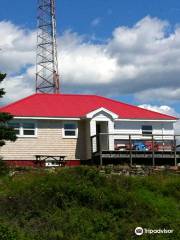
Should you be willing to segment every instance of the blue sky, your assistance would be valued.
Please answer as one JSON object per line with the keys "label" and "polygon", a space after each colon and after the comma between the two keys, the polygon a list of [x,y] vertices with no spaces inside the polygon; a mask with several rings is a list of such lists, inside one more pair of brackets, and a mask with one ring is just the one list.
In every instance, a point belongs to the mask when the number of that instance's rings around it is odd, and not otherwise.
{"label": "blue sky", "polygon": [[[98,17],[98,16],[104,20],[104,24],[102,26],[100,33],[106,36],[110,35],[114,28],[120,25],[132,25],[140,19],[147,15],[163,18],[161,19],[167,19],[173,24],[178,22],[179,18],[178,14],[180,11],[180,2],[176,0],[141,0],[101,0],[71,1],[62,1],[62,20],[68,25],[72,26],[71,18],[75,23],[75,30],[80,31],[86,32],[89,26],[89,22],[94,18]],[[81,28],[79,23],[82,21],[82,17],[84,22]],[[80,10],[80,14],[76,14],[79,12]],[[70,7],[72,9],[69,11]],[[68,16],[68,19],[65,17]]]}
{"label": "blue sky", "polygon": [[[66,64],[61,62],[60,66],[64,74],[64,85],[67,85],[64,91],[71,92],[77,92],[73,89],[81,89],[78,91],[87,93],[89,88],[91,93],[99,93],[139,105],[145,104],[148,107],[162,110],[162,106],[167,106],[166,111],[170,113],[180,112],[179,100],[178,95],[180,93],[180,85],[178,82],[178,70],[170,66],[164,75],[158,75],[162,68],[157,70],[155,66],[151,67],[152,78],[160,84],[154,87],[148,83],[151,79],[146,79],[146,74],[144,74],[144,83],[141,74],[141,82],[138,82],[136,75],[138,66],[133,67],[133,62],[127,63],[129,55],[135,58],[147,56],[146,66],[150,57],[159,58],[154,53],[149,56],[145,52],[142,54],[140,47],[142,43],[136,44],[136,48],[129,45],[123,47],[116,45],[124,44],[123,39],[129,36],[129,32],[134,33],[136,29],[136,35],[141,36],[140,31],[144,32],[146,27],[150,28],[149,32],[153,31],[153,23],[157,29],[152,38],[152,46],[158,45],[155,41],[157,36],[158,40],[162,40],[160,45],[165,53],[168,47],[169,48],[167,60],[163,62],[163,57],[160,56],[161,68],[165,63],[168,67],[171,60],[177,54],[170,55],[174,48],[178,45],[176,53],[180,50],[180,47],[177,43],[178,39],[176,30],[179,26],[180,22],[180,1],[176,0],[57,0],[57,19],[58,35],[61,36],[59,44],[62,44],[62,52],[59,50],[59,55],[67,52],[65,43],[67,39],[72,39],[76,42],[73,46],[73,57],[79,59],[77,55],[78,49],[81,55],[92,47],[94,52],[94,56],[99,57],[108,69],[107,76],[114,69],[113,60],[115,59],[122,66],[118,73],[127,77],[127,85],[122,92],[117,93],[115,90],[115,84],[118,80],[116,75],[114,82],[110,83],[109,78],[103,84],[102,89],[106,85],[111,84],[110,91],[104,90],[102,92],[94,90],[96,85],[89,87],[88,78],[85,77],[87,84],[82,84],[81,79],[76,78],[83,87],[76,86],[74,82],[70,84],[66,82],[67,76],[73,76],[73,74],[67,71],[73,71]],[[12,32],[13,27],[30,31],[34,31],[36,27],[36,10],[37,0],[1,0],[0,22],[10,21],[14,25],[10,27]],[[28,74],[32,69],[28,70],[29,66],[33,65],[32,56],[27,55],[31,60],[22,64],[9,70],[9,81],[16,83],[24,78],[20,75],[27,70]],[[171,86],[169,82],[172,77],[173,87],[169,91],[179,90],[176,94],[169,94],[166,99],[167,90]],[[135,87],[136,83],[144,87],[139,93]],[[150,47],[150,40],[146,39],[145,34],[141,34]],[[128,51],[130,52],[123,62],[121,60]],[[169,42],[174,36],[177,40],[169,44]],[[163,92],[162,96],[158,97],[158,90]],[[169,45],[164,48],[164,39]],[[0,42],[0,47],[8,45]],[[108,57],[103,55],[105,51],[108,52]],[[9,96],[9,98],[16,99],[14,95]],[[116,56],[116,51],[119,51],[119,57]],[[27,37],[31,37],[27,33],[23,33]],[[99,76],[99,72],[91,77]],[[131,80],[133,84],[135,86],[131,88]],[[127,68],[128,78],[125,74]],[[126,27],[125,32],[121,27]],[[68,50],[72,47],[69,43]],[[118,37],[122,38],[118,43]],[[125,80],[121,84],[126,85]],[[174,35],[167,41],[167,38]],[[168,27],[164,21],[168,22]],[[86,49],[84,49],[84,44],[86,44]],[[69,56],[69,51],[65,59]],[[115,35],[112,34],[117,30]],[[28,93],[28,89],[24,94]],[[28,48],[27,53],[30,53]],[[150,74],[148,69],[147,74]],[[130,70],[133,73],[129,74]],[[163,77],[166,80],[162,81]],[[147,50],[150,51],[151,47]],[[97,87],[101,86],[100,83]],[[68,29],[69,33],[66,33]]]}
{"label": "blue sky", "polygon": [[[110,36],[114,28],[120,25],[124,25],[131,26],[139,20],[148,15],[168,20],[172,24],[179,24],[180,20],[180,1],[176,0],[57,0],[57,9],[58,31],[60,33],[67,29],[71,28],[72,30],[81,34],[91,34],[95,32],[100,38],[106,38]],[[19,0],[1,0],[0,20],[10,20],[16,24],[25,26],[33,29],[36,25],[36,6],[37,0],[29,0],[25,1]],[[100,18],[102,22],[98,28],[93,29],[90,24],[95,18]]]}

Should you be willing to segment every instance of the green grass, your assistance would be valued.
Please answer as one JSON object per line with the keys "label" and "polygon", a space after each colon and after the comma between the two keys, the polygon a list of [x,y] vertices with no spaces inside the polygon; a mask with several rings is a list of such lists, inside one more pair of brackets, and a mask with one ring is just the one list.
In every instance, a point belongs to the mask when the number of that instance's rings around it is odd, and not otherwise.
{"label": "green grass", "polygon": [[[97,169],[86,167],[76,167],[78,168],[64,169],[52,173],[44,171],[30,171],[21,175],[13,177],[0,177],[0,240],[104,240],[157,239],[180,239],[180,207],[179,203],[180,195],[180,180],[179,176],[167,175],[161,175],[146,177],[128,177],[122,176],[100,175]],[[165,228],[174,230],[174,234],[146,235],[139,237],[134,235],[134,229],[138,226],[154,229]]]}

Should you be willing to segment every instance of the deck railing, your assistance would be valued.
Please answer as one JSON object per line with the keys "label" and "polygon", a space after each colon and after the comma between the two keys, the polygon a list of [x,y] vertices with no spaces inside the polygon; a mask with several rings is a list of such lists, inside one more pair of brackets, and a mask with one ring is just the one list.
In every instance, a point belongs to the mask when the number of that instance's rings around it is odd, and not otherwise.
{"label": "deck railing", "polygon": [[123,153],[128,152],[131,164],[132,162],[133,154],[136,153],[140,152],[144,152],[151,153],[152,159],[152,164],[155,165],[155,154],[171,152],[173,155],[175,163],[175,165],[177,165],[177,161],[176,156],[177,151],[180,151],[180,146],[178,146],[178,143],[180,143],[180,135],[176,135],[168,134],[164,135],[160,134],[152,134],[154,135],[146,134],[121,134],[117,133],[113,134],[105,133],[100,133],[91,137],[91,145],[92,155],[97,155],[98,153],[100,157],[100,161],[101,165],[102,163],[103,152],[108,151],[113,151],[117,153],[119,152]]}

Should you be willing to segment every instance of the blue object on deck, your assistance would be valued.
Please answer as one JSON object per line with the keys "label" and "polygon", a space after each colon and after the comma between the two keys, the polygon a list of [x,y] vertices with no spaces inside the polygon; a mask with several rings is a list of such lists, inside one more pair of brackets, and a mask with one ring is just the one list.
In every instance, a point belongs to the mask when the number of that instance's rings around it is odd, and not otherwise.
{"label": "blue object on deck", "polygon": [[133,144],[133,149],[139,151],[148,151],[148,147],[142,142],[138,141],[135,141]]}

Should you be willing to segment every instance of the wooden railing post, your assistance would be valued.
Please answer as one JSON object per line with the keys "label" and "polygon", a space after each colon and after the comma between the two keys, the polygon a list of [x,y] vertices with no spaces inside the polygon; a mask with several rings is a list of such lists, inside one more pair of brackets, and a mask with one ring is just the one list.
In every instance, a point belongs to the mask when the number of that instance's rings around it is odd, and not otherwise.
{"label": "wooden railing post", "polygon": [[154,138],[152,134],[152,160],[153,166],[155,166],[155,162],[154,149]]}
{"label": "wooden railing post", "polygon": [[110,150],[110,143],[109,145],[111,137],[110,134],[106,134],[105,137],[106,135],[107,146],[107,150]]}
{"label": "wooden railing post", "polygon": [[100,159],[100,166],[104,165],[103,164],[102,150],[102,140],[101,142],[102,138],[102,136],[99,132],[98,138],[99,136],[99,145]]}
{"label": "wooden railing post", "polygon": [[177,166],[177,161],[176,148],[176,136],[174,134],[174,158],[175,166]]}
{"label": "wooden railing post", "polygon": [[130,154],[130,164],[132,167],[133,162],[132,161],[132,139],[130,134],[129,136],[129,140]]}
{"label": "wooden railing post", "polygon": [[[103,161],[107,153],[107,158],[119,158],[124,156],[128,156],[128,161],[130,165],[133,165],[133,161],[139,157],[139,156],[136,156],[132,146],[133,140],[135,136],[139,136],[141,134],[123,134],[115,133],[109,134],[105,133],[101,133],[93,136],[91,136],[91,152],[93,156],[93,157],[98,156],[98,160],[100,165],[103,165],[104,163]],[[153,134],[155,135],[148,135],[148,138],[152,144],[152,151],[147,151],[147,156],[150,157],[151,155],[151,165],[154,166],[156,165],[156,158],[160,158],[165,159],[170,157],[172,162],[173,160],[176,167],[180,158],[180,152],[176,146],[177,142],[177,137],[180,137],[180,135],[175,135],[171,134],[163,135]],[[129,142],[129,147],[128,151],[124,152],[122,151],[118,153],[116,150],[116,154],[113,154],[113,150],[112,149],[108,147],[108,150],[106,150],[106,141],[110,139],[111,141],[113,139],[117,139],[121,140],[120,143],[125,139]],[[157,151],[156,142],[156,140],[159,141],[159,138],[155,138],[160,136],[162,140],[162,137],[165,137],[170,140],[171,140],[171,152],[170,152],[163,150]],[[146,158],[145,154],[142,151],[142,154],[140,153],[140,157]],[[113,136],[112,139],[111,140],[109,136]],[[122,137],[126,135],[126,138]],[[106,137],[106,139],[103,138]],[[124,149],[123,146],[122,149]],[[120,137],[118,136],[121,135]],[[110,145],[110,140],[109,142]],[[97,149],[94,148],[96,147]]]}
{"label": "wooden railing post", "polygon": [[93,137],[92,136],[90,137],[91,141],[91,158],[93,155]]}

